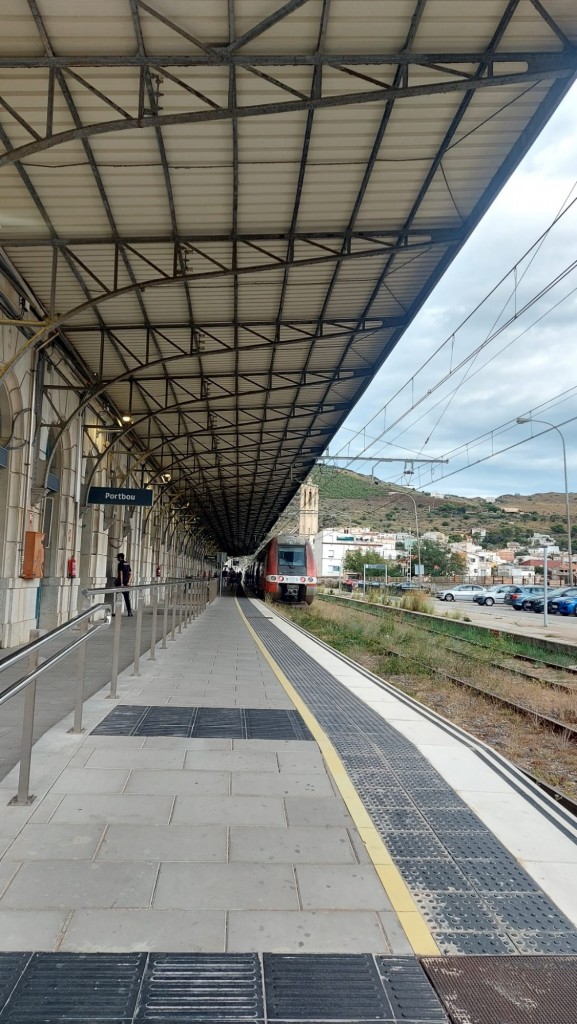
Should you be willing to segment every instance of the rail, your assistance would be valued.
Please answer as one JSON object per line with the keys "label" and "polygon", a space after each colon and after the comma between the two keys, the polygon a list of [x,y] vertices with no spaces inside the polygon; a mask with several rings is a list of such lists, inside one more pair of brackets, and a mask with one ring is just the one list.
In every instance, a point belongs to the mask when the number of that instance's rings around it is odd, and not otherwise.
{"label": "rail", "polygon": [[[36,682],[39,676],[49,670],[74,651],[78,651],[75,698],[74,721],[70,733],[83,733],[82,719],[84,699],[86,664],[86,643],[95,633],[108,626],[115,617],[109,699],[118,699],[117,689],[122,621],[121,610],[124,593],[130,593],[134,600],[136,619],[133,675],[139,676],[142,638],[143,613],[147,592],[151,594],[152,618],[149,660],[155,660],[159,607],[162,615],[161,648],[166,649],[168,639],[175,640],[178,633],[197,617],[218,594],[217,581],[191,577],[156,582],[141,583],[125,587],[83,588],[80,592],[82,601],[90,603],[67,622],[34,639],[0,662],[0,674],[12,668],[24,659],[28,659],[29,672],[8,686],[0,695],[0,707],[23,691],[25,695],[23,717],[21,753],[17,794],[8,803],[13,806],[30,804],[35,798],[30,793],[30,782],[36,696]],[[51,655],[40,663],[40,653],[47,644],[57,640],[69,630],[77,628],[80,634],[59,651]],[[92,604],[94,597],[112,595],[113,599]],[[104,611],[104,619],[95,622],[95,615]],[[39,630],[32,630],[31,635],[38,634]],[[159,606],[159,594],[162,589],[161,602]]]}
{"label": "rail", "polygon": [[[0,663],[0,674],[12,668],[26,657],[30,671],[24,676],[7,687],[0,695],[0,707],[21,692],[25,691],[22,734],[21,754],[17,795],[10,800],[10,805],[29,805],[35,798],[29,793],[36,696],[36,682],[39,676],[53,667],[77,648],[79,653],[77,667],[74,723],[70,733],[81,733],[84,696],[86,657],[86,644],[90,637],[100,630],[109,626],[111,619],[111,603],[102,603],[84,610],[69,621],[36,638]],[[79,627],[80,635],[60,650],[39,664],[40,652],[45,645],[59,638],[70,629]],[[98,611],[104,611],[106,617],[89,627],[89,623]]]}

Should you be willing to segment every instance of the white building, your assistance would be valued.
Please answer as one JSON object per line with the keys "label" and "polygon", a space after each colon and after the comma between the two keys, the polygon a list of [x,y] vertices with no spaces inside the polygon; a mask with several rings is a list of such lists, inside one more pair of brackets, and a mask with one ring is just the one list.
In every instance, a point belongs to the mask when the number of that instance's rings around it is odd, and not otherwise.
{"label": "white building", "polygon": [[395,560],[398,554],[396,547],[397,534],[389,533],[380,533],[370,530],[354,530],[350,532],[330,528],[322,530],[315,536],[313,544],[318,576],[339,578],[342,573],[345,556],[348,551],[360,551],[364,553],[372,552],[389,560]]}

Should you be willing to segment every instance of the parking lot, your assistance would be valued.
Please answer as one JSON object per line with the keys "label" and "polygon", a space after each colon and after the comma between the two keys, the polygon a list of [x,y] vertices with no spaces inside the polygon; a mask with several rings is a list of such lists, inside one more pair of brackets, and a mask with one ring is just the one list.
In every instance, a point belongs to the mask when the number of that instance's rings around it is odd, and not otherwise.
{"label": "parking lot", "polygon": [[491,607],[481,606],[474,602],[468,601],[449,603],[433,598],[436,614],[450,614],[457,612],[466,617],[476,624],[531,635],[561,640],[566,643],[577,643],[577,618],[573,616],[565,616],[548,613],[548,626],[544,627],[543,614],[513,609],[511,605],[497,604]]}

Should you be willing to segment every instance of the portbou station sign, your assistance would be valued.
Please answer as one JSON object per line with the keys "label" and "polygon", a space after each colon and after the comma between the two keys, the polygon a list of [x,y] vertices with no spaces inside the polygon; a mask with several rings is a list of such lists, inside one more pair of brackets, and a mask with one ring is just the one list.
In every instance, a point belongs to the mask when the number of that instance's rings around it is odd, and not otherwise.
{"label": "portbou station sign", "polygon": [[93,505],[104,504],[124,505],[152,507],[153,494],[152,490],[146,489],[113,488],[102,487],[92,487],[88,489],[87,504]]}

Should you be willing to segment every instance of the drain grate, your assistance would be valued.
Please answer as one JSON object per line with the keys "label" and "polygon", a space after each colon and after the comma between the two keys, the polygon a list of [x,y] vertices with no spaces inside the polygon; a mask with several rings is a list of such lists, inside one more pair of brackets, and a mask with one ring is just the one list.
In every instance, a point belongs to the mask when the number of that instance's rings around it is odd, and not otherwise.
{"label": "drain grate", "polygon": [[242,739],[247,738],[289,740],[312,740],[312,736],[299,713],[294,710],[221,708],[139,707],[123,706],[113,710],[93,731],[92,735],[121,736],[169,736],[193,738],[211,738]]}
{"label": "drain grate", "polygon": [[257,954],[150,954],[134,1024],[146,1024],[165,1021],[170,1024],[200,1020],[215,1021],[253,1021],[263,1017],[262,979],[259,960]]}
{"label": "drain grate", "polygon": [[102,1021],[111,1022],[132,1020],[146,954],[49,954],[35,953],[0,1015],[0,1019],[11,1024],[59,1024],[63,1022],[89,1021],[94,1023]]}
{"label": "drain grate", "polygon": [[264,954],[264,969],[268,1020],[329,1020],[390,1021],[395,1019],[372,957],[367,955],[286,955]]}
{"label": "drain grate", "polygon": [[454,1024],[575,1024],[577,1000],[577,958],[544,956],[532,957],[484,957],[425,958],[423,965],[436,990],[442,999]]}

